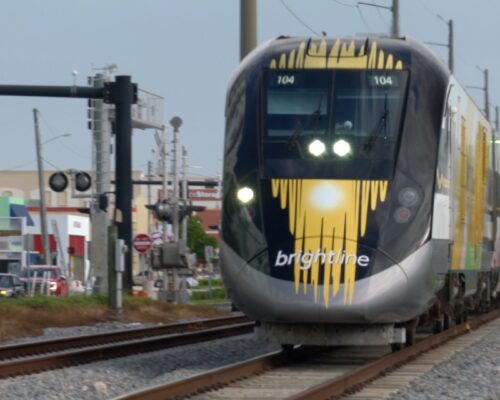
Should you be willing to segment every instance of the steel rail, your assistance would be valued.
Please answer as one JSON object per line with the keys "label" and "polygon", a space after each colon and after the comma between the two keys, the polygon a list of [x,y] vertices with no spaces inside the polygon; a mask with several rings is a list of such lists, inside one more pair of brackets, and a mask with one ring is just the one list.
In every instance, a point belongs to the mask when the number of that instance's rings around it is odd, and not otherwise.
{"label": "steel rail", "polygon": [[109,343],[150,337],[183,332],[193,331],[226,325],[248,322],[249,320],[245,315],[241,314],[240,315],[216,318],[203,319],[187,322],[167,324],[153,327],[128,329],[97,334],[75,336],[20,344],[6,345],[0,347],[0,361],[7,359],[12,358],[65,350],[73,348],[81,348],[87,346],[94,346]]}
{"label": "steel rail", "polygon": [[330,398],[333,396],[339,396],[348,391],[356,388],[379,376],[388,370],[393,369],[440,345],[458,336],[465,334],[483,324],[499,317],[500,317],[500,310],[496,310],[489,313],[479,316],[475,319],[456,326],[438,334],[430,336],[420,341],[413,345],[391,354],[362,367],[351,372],[323,383],[297,394],[290,398],[290,400],[321,400]]}
{"label": "steel rail", "polygon": [[149,338],[136,339],[129,341],[96,346],[73,350],[9,360],[0,362],[0,378],[7,378],[22,374],[28,374],[37,373],[46,370],[60,368],[139,353],[143,353],[155,350],[213,340],[225,337],[245,334],[253,331],[254,325],[253,321],[239,324],[206,329],[194,332],[156,336]]}
{"label": "steel rail", "polygon": [[227,384],[247,377],[261,373],[268,369],[280,366],[290,362],[291,356],[295,359],[307,356],[320,350],[313,348],[302,347],[293,351],[292,354],[282,351],[273,352],[244,361],[198,374],[186,379],[182,379],[168,384],[157,385],[142,389],[113,398],[113,400],[157,400],[174,399],[194,394],[200,391],[221,387]]}

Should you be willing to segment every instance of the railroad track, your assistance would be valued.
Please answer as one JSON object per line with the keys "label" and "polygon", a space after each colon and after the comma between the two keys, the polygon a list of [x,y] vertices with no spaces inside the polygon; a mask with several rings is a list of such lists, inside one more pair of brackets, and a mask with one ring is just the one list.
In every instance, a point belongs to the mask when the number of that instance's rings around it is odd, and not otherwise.
{"label": "railroad track", "polygon": [[86,363],[177,346],[184,345],[252,332],[255,324],[242,314],[235,316],[206,319],[189,322],[164,325],[147,328],[132,329],[98,334],[70,337],[60,339],[5,346],[0,346],[0,378],[5,378],[41,372],[42,371]]}
{"label": "railroad track", "polygon": [[[291,352],[274,352],[266,355],[163,385],[154,386],[117,397],[113,400],[157,400],[189,398],[199,400],[208,400],[226,398],[233,400],[243,398],[308,400],[326,399],[351,393],[361,389],[370,382],[374,381],[371,395],[380,388],[375,379],[415,359],[424,353],[474,329],[487,322],[500,317],[500,309],[480,316],[473,320],[451,328],[441,333],[423,338],[414,345],[394,353],[387,347],[352,347],[336,348],[328,350],[317,348],[298,348]],[[387,392],[396,391],[402,383],[394,378],[391,389],[390,375],[382,386]],[[434,352],[429,352],[426,358],[435,359]],[[408,380],[408,371],[404,371],[402,377]],[[424,363],[429,364],[429,360],[424,359]]]}

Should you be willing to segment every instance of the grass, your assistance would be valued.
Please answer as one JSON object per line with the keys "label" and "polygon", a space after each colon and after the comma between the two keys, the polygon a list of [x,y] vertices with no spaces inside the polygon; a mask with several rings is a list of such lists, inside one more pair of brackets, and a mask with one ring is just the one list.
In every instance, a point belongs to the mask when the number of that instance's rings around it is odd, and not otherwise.
{"label": "grass", "polygon": [[227,313],[202,305],[175,305],[164,302],[155,301],[148,298],[140,297],[124,296],[122,313],[118,314],[107,307],[107,297],[103,295],[94,295],[90,296],[78,295],[64,298],[59,297],[41,296],[28,297],[13,299],[0,299],[0,343],[19,337],[43,335],[43,330],[48,327],[66,327],[92,324],[110,321],[154,323],[169,323],[184,319],[217,317]]}
{"label": "grass", "polygon": [[[212,287],[219,287],[224,285],[222,279],[212,279],[210,283]],[[210,286],[209,285],[209,280],[207,279],[202,279],[198,280],[198,286],[196,286],[202,288]]]}

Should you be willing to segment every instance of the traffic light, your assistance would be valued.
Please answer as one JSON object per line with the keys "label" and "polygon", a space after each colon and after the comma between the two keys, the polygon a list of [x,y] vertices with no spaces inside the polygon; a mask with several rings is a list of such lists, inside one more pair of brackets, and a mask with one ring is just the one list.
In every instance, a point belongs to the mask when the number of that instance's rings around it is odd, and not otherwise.
{"label": "traffic light", "polygon": [[207,208],[204,206],[197,206],[193,205],[181,204],[179,207],[179,220],[182,221],[185,217],[189,217],[190,216],[195,212],[199,212],[204,210]]}
{"label": "traffic light", "polygon": [[[153,206],[145,206],[149,209],[153,209],[155,214],[156,218],[167,223],[172,224],[173,222],[174,207],[170,200],[160,200]],[[178,219],[180,223],[184,218],[191,216],[193,212],[197,212],[205,210],[207,208],[204,206],[198,206],[184,203],[178,204]]]}
{"label": "traffic light", "polygon": [[155,215],[158,220],[167,222],[171,224],[173,219],[173,207],[169,200],[159,200],[154,207],[154,211]]}

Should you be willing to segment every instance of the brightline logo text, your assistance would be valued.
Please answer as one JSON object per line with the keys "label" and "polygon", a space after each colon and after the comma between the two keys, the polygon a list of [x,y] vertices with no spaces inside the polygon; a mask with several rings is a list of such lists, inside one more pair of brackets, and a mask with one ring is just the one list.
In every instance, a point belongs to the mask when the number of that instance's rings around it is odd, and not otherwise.
{"label": "brightline logo text", "polygon": [[344,250],[336,252],[332,250],[327,253],[318,250],[314,253],[301,251],[297,253],[287,254],[279,250],[277,256],[276,255],[275,267],[281,267],[294,264],[294,260],[299,262],[299,268],[302,270],[309,270],[311,266],[319,261],[322,264],[346,264],[352,262],[361,267],[367,267],[370,260],[368,256],[364,255],[358,256],[355,254],[347,254]]}

